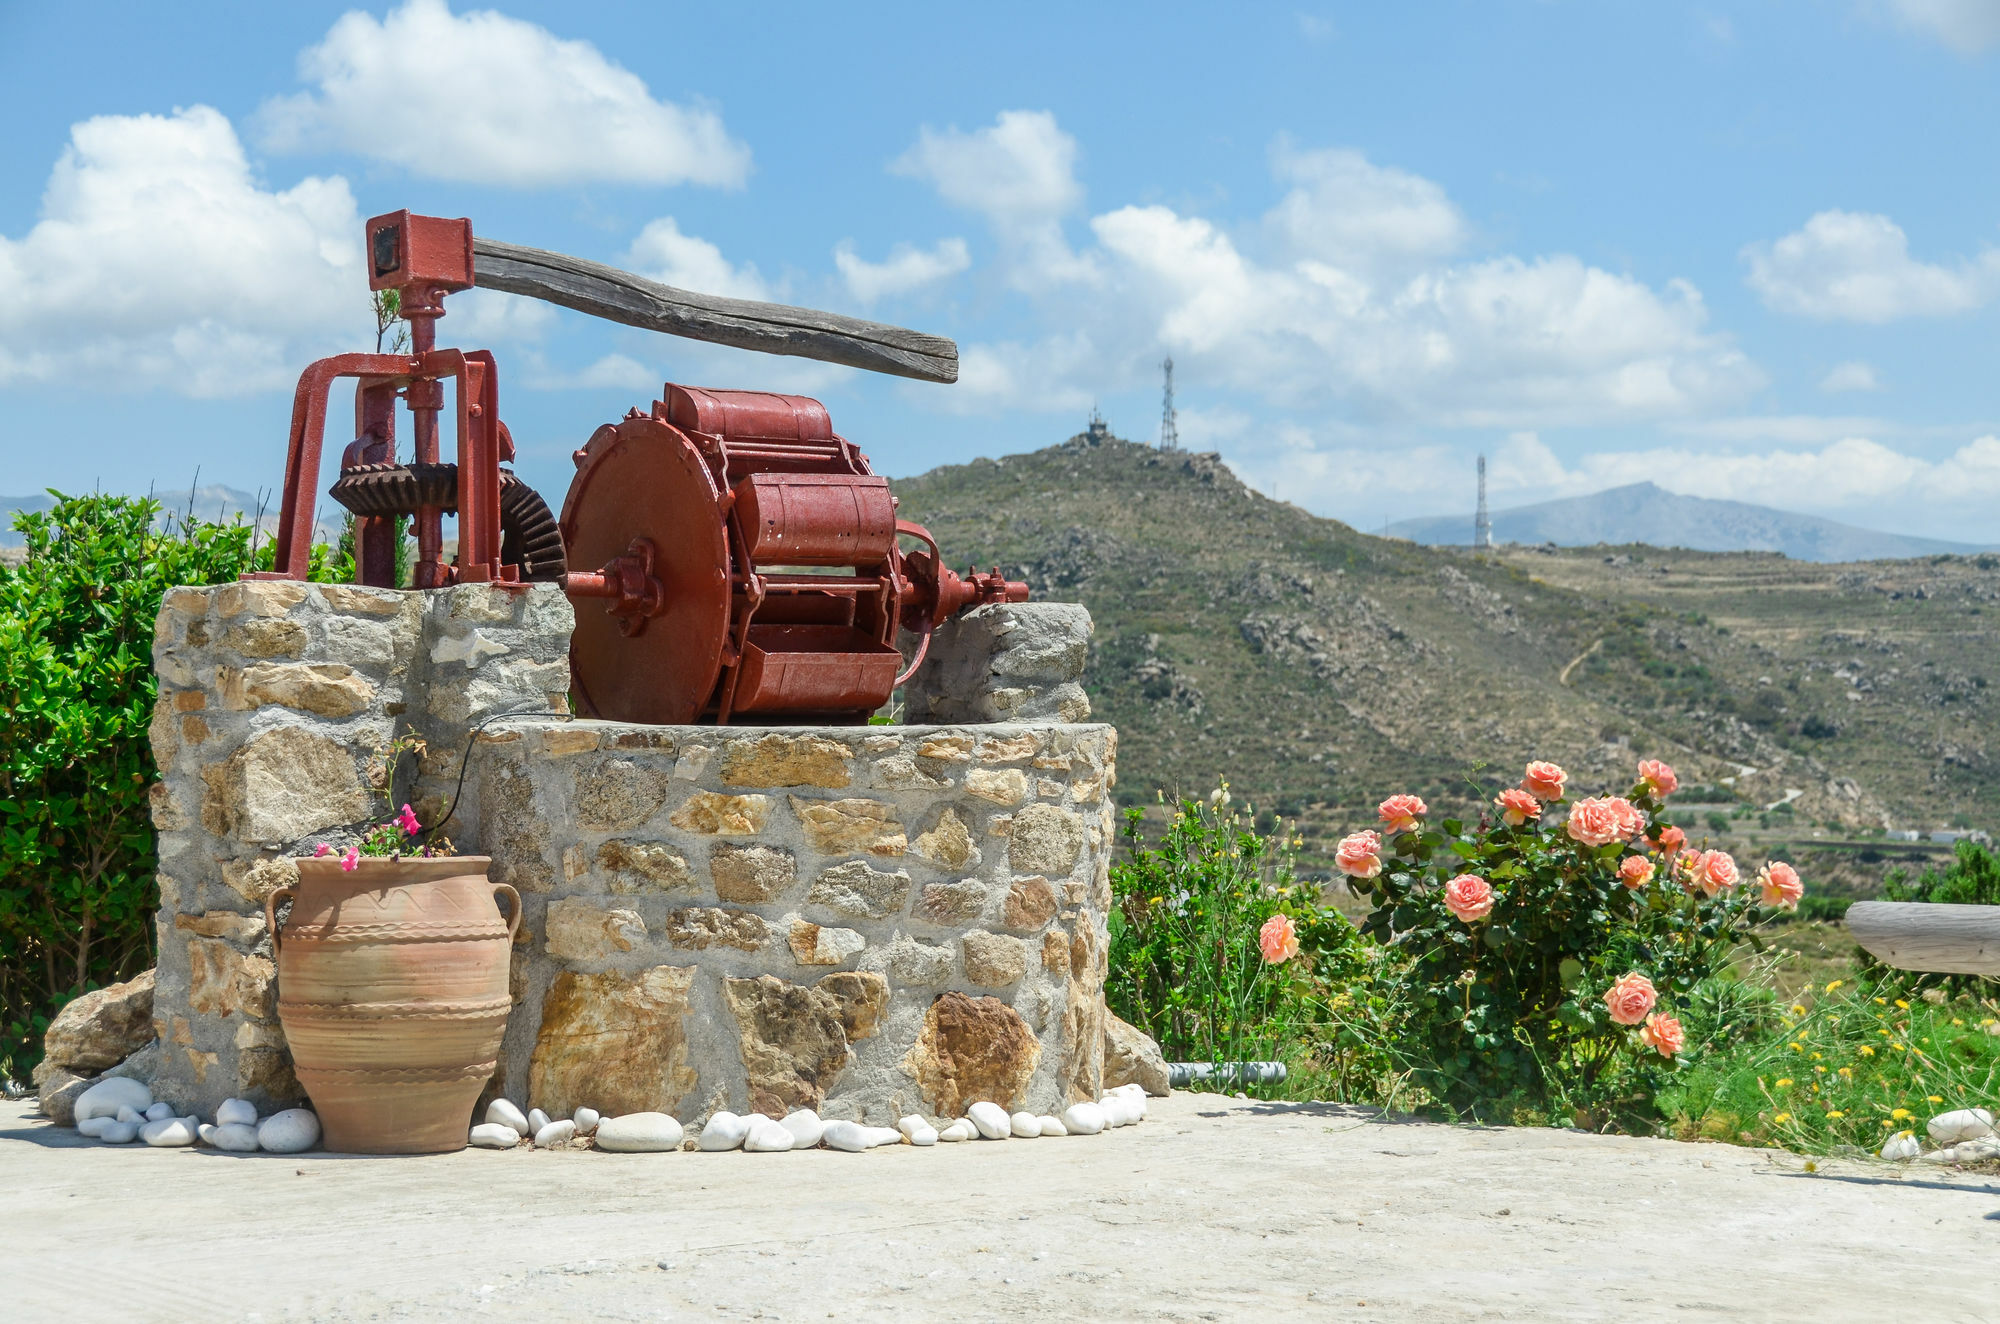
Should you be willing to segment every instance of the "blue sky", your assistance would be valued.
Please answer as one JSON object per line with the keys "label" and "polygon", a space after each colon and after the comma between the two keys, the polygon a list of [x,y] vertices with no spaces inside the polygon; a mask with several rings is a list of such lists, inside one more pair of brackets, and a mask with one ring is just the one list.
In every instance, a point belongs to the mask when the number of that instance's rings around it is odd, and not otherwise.
{"label": "blue sky", "polygon": [[477,232],[623,265],[689,287],[833,308],[954,336],[965,361],[958,386],[928,386],[649,336],[493,293],[455,298],[440,342],[494,347],[523,475],[559,502],[571,449],[668,380],[816,393],[884,473],[1036,448],[1077,431],[1094,400],[1122,436],[1157,435],[1160,358],[1175,356],[1184,443],[1220,452],[1259,489],[1358,525],[1470,507],[1473,455],[1487,452],[1498,505],[1651,479],[1677,491],[1762,502],[1902,531],[1991,543],[2000,479],[2000,133],[2000,0],[1793,0],[1701,5],[1506,0],[1391,6],[793,6],[321,4],[32,5],[0,0],[0,489],[182,486],[192,475],[253,489],[278,480],[292,379],[308,359],[369,342],[358,222],[396,207],[472,218]]}

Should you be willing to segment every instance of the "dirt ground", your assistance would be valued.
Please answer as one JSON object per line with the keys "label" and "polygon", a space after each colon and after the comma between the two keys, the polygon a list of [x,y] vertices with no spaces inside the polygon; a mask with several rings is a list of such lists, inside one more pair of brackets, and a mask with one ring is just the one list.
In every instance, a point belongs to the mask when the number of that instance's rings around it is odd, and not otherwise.
{"label": "dirt ground", "polygon": [[0,1103],[0,1316],[13,1320],[421,1319],[765,1320],[1632,1320],[1991,1321],[2000,1315],[1991,1265],[2000,1233],[2000,1181],[1921,1168],[1837,1162],[1810,1174],[1797,1157],[1730,1147],[1523,1129],[1472,1129],[1396,1121],[1333,1105],[1265,1104],[1185,1093],[1155,1104],[1147,1123],[1096,1137],[834,1153],[626,1155],[475,1151],[421,1158],[253,1155],[100,1146],[39,1122],[30,1103]]}

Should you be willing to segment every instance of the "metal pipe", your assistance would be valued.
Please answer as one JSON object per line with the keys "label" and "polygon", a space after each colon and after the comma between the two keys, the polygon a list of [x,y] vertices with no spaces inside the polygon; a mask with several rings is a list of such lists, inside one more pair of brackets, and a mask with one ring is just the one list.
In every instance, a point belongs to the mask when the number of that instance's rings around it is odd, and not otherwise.
{"label": "metal pipe", "polygon": [[1245,1062],[1172,1062],[1167,1064],[1170,1087],[1185,1088],[1194,1083],[1239,1084],[1280,1084],[1287,1078],[1287,1066],[1281,1061],[1249,1061]]}

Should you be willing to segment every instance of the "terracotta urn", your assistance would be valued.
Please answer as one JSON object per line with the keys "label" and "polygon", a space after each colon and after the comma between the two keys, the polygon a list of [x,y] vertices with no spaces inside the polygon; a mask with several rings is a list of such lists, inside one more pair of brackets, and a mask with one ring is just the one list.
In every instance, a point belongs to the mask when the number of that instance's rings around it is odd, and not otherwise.
{"label": "terracotta urn", "polygon": [[[512,937],[521,917],[516,889],[487,880],[488,856],[362,859],[345,871],[337,857],[300,859],[298,886],[278,888],[265,902],[276,958],[279,1014],[299,1078],[321,1119],[326,1150],[353,1153],[418,1153],[456,1151],[467,1146],[472,1109],[494,1069],[511,1002],[508,985]],[[274,920],[277,903],[290,894],[292,910],[281,931]]]}

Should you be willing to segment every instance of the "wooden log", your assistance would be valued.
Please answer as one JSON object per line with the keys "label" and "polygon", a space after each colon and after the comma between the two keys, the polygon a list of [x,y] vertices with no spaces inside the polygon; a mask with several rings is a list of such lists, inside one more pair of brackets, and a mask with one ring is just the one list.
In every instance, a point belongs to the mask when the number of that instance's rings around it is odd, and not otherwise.
{"label": "wooden log", "polygon": [[807,358],[928,381],[951,384],[958,376],[957,347],[951,339],[821,311],[684,291],[601,264],[557,253],[475,237],[475,285],[531,297],[630,326],[745,349]]}
{"label": "wooden log", "polygon": [[1877,959],[1895,968],[1921,972],[2000,976],[2000,906],[1893,902],[1857,902],[1846,912],[1846,924],[1857,942]]}

